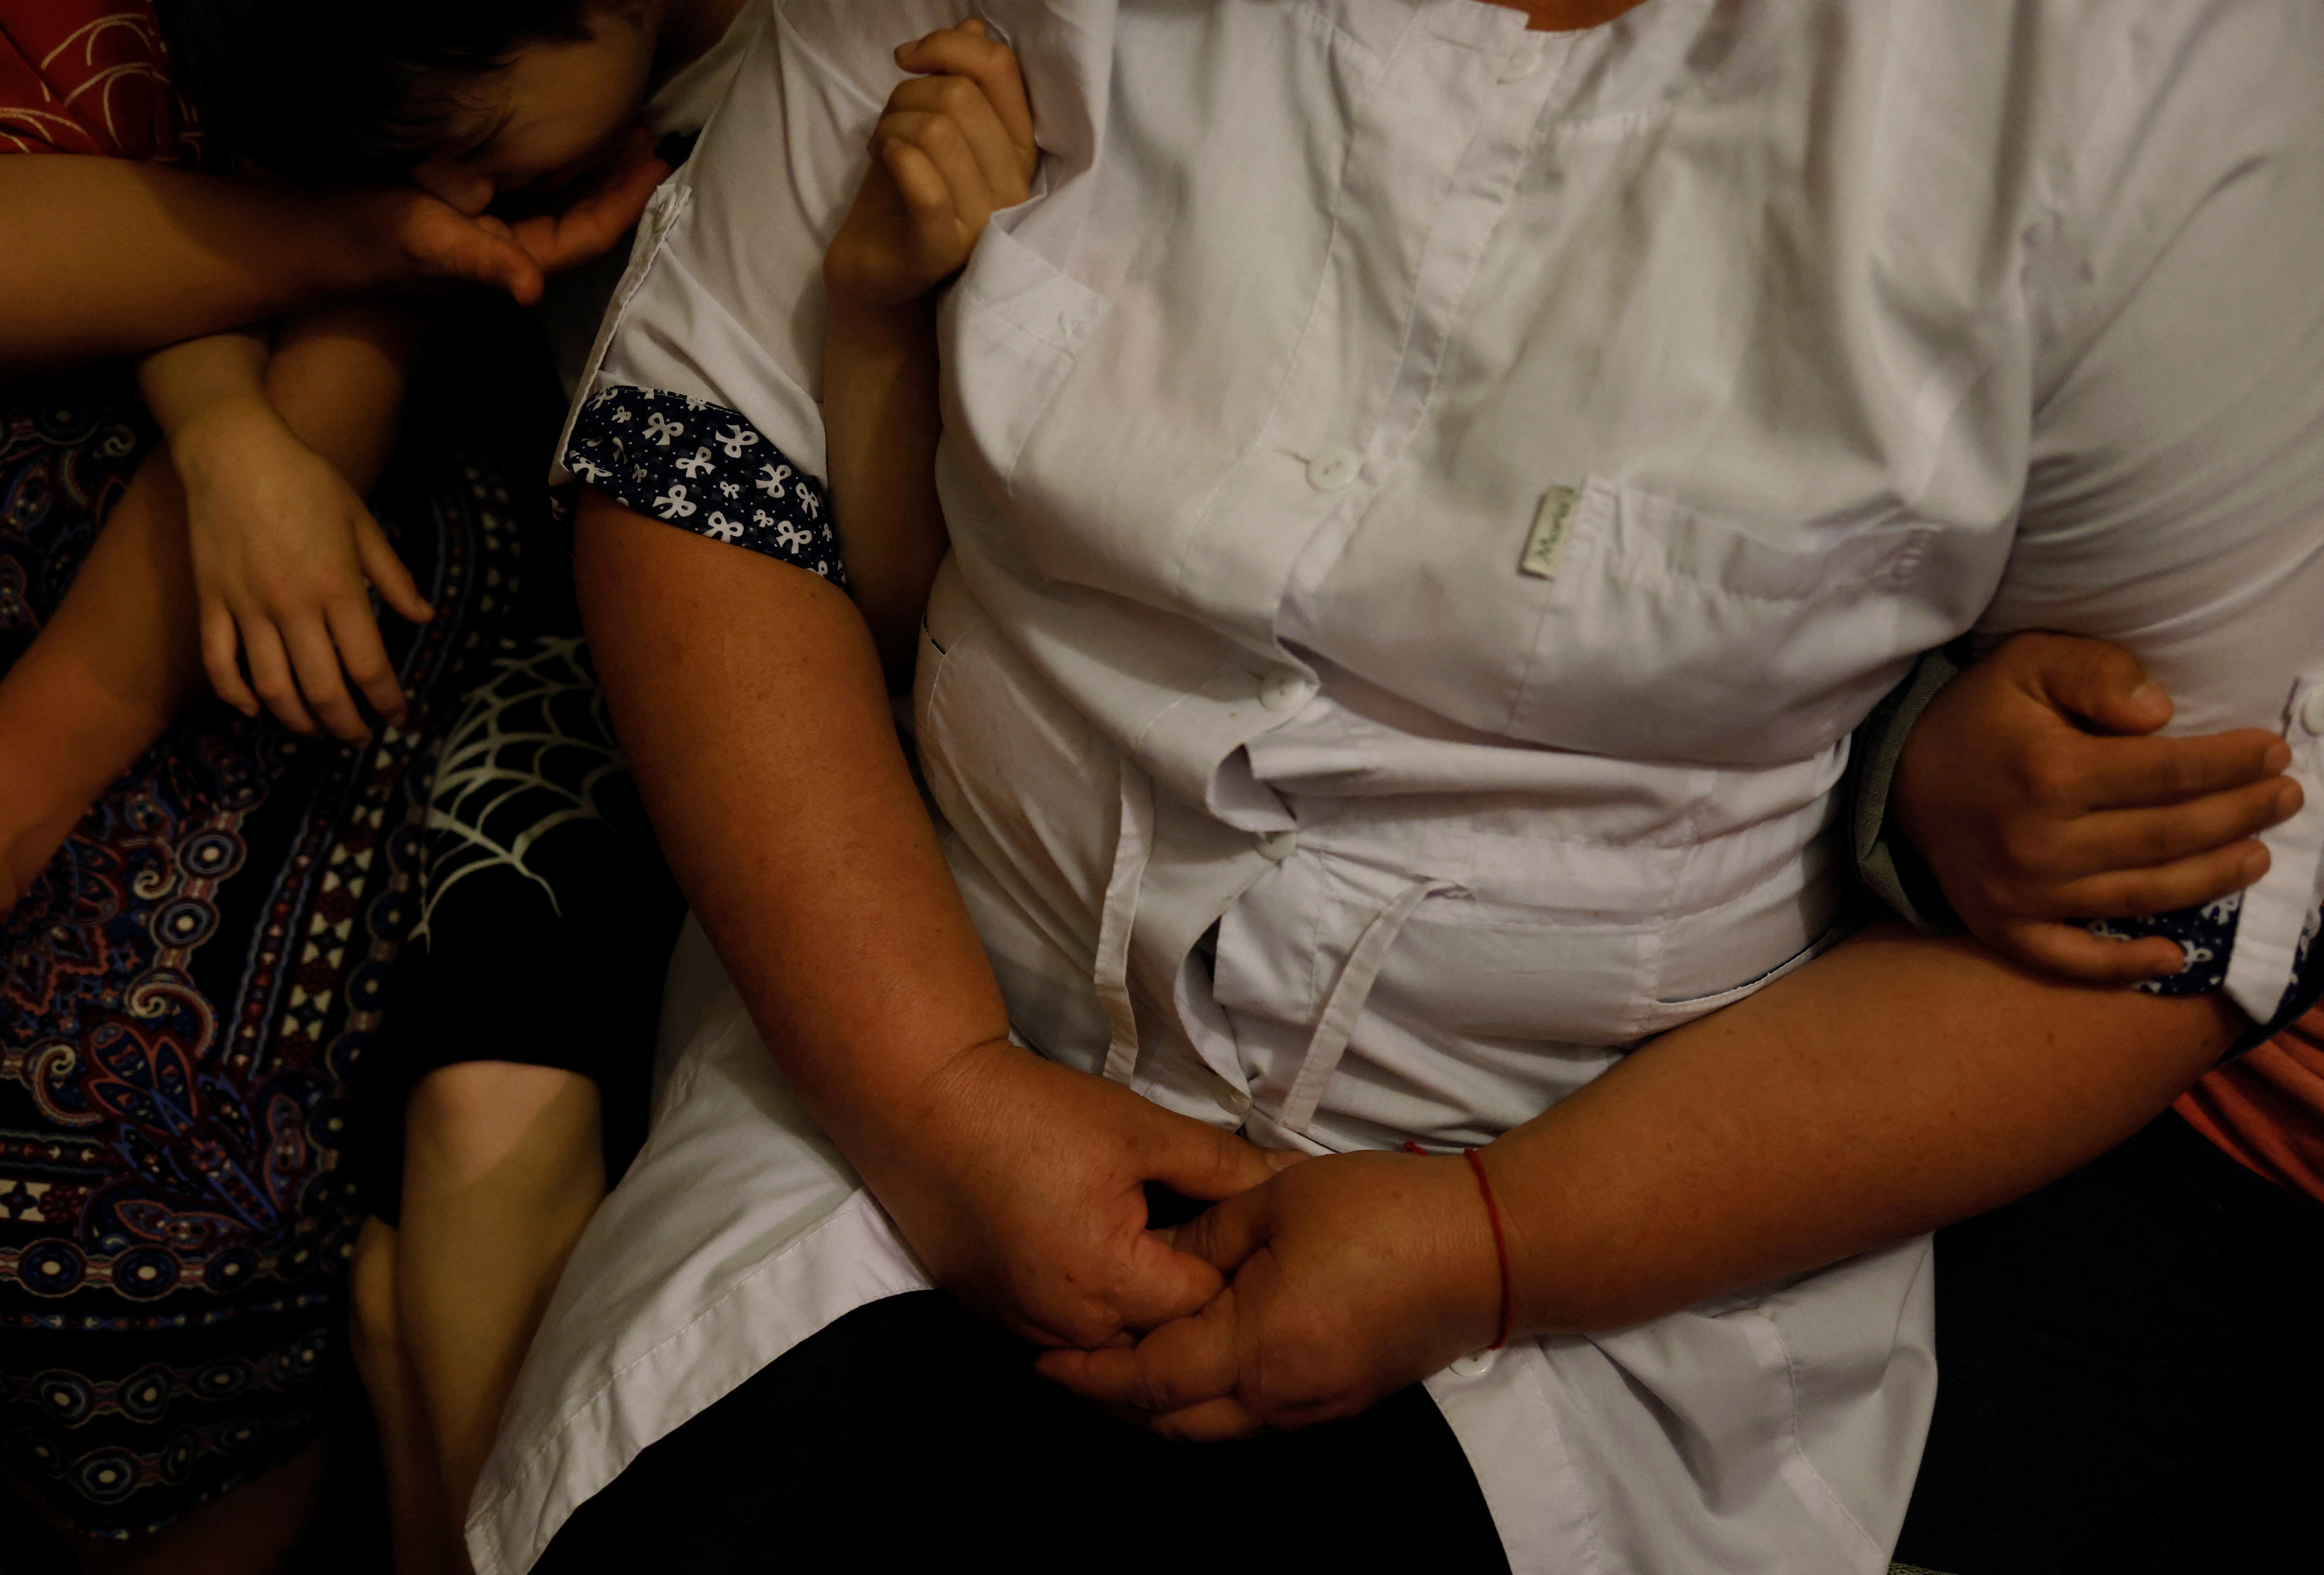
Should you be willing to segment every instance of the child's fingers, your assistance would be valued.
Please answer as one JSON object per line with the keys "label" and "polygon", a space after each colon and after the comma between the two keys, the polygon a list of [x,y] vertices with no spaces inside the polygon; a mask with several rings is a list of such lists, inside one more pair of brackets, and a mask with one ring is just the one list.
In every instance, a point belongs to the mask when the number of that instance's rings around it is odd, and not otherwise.
{"label": "child's fingers", "polygon": [[596,184],[558,212],[526,220],[512,233],[544,272],[556,273],[604,254],[638,220],[657,186],[670,173],[670,166],[653,153],[654,138],[644,127],[634,128]]}
{"label": "child's fingers", "polygon": [[221,600],[205,597],[200,612],[200,641],[205,669],[219,698],[248,718],[257,716],[261,702],[243,677],[240,660],[241,644],[233,615]]}
{"label": "child's fingers", "polygon": [[[947,195],[947,203],[961,227],[959,241],[971,242],[982,230],[996,205],[996,198],[973,150],[959,124],[944,116],[914,111],[891,111],[880,121],[879,134],[884,147],[908,146],[918,151],[941,179]],[[907,200],[918,208],[924,199],[913,187],[904,187]]]}
{"label": "child's fingers", "polygon": [[2047,634],[2014,636],[1993,658],[2024,673],[2029,688],[2070,715],[2086,719],[2114,734],[2146,734],[2165,724],[2172,713],[2172,702],[2162,690],[2148,681],[2138,661],[2126,649],[2103,641]]}
{"label": "child's fingers", "polygon": [[1028,196],[1032,165],[1029,156],[1013,143],[991,107],[973,83],[953,75],[908,80],[895,90],[883,115],[883,125],[903,116],[925,116],[945,125],[973,155],[978,177],[994,208],[1011,206]]}
{"label": "child's fingers", "polygon": [[433,610],[374,519],[366,511],[358,517],[355,530],[355,542],[360,569],[389,607],[414,624],[432,620]]}
{"label": "child's fingers", "polygon": [[2087,780],[2080,800],[2087,808],[2098,810],[2170,806],[2260,783],[2286,771],[2291,751],[2281,737],[2264,729],[2251,728],[2190,737],[2139,737],[2089,740],[2078,768]]}
{"label": "child's fingers", "polygon": [[287,727],[299,733],[311,735],[319,730],[302,700],[281,641],[272,625],[259,617],[244,615],[238,621],[252,687],[268,709]]}
{"label": "child's fingers", "polygon": [[284,644],[307,704],[333,737],[348,743],[366,743],[372,735],[343,682],[337,650],[321,616],[310,616],[284,632]]}
{"label": "child's fingers", "polygon": [[2053,874],[2073,876],[2158,866],[2244,841],[2285,821],[2297,813],[2305,798],[2299,783],[2289,777],[2278,777],[2163,808],[2099,811],[2072,820],[2058,829],[2051,862]]}
{"label": "child's fingers", "polygon": [[332,606],[327,612],[329,632],[346,675],[379,716],[401,727],[407,718],[407,701],[367,604],[357,599]]}
{"label": "child's fingers", "polygon": [[903,199],[914,236],[914,247],[924,273],[939,276],[952,272],[965,262],[964,230],[961,217],[954,206],[951,188],[924,149],[909,142],[896,140],[881,144],[881,157]]}
{"label": "child's fingers", "polygon": [[2016,904],[2016,911],[2044,919],[2134,917],[2198,907],[2248,887],[2264,875],[2271,858],[2265,845],[2251,839],[2153,866],[2112,870],[2044,890],[2036,899]]}
{"label": "child's fingers", "polygon": [[900,68],[917,74],[948,74],[966,79],[976,87],[1027,167],[1037,155],[1033,119],[1019,62],[1011,49],[986,36],[982,23],[973,20],[958,28],[943,30],[900,47],[896,57]]}
{"label": "child's fingers", "polygon": [[1999,950],[2036,971],[2093,986],[2127,986],[2179,972],[2184,967],[2184,955],[2177,943],[2157,936],[2127,940],[2098,937],[2078,925],[2067,923],[2028,923],[2010,926],[1995,939]]}
{"label": "child's fingers", "polygon": [[466,220],[470,235],[455,247],[450,260],[453,273],[473,283],[505,291],[518,305],[529,305],[538,300],[544,287],[541,270],[501,220],[486,216]]}

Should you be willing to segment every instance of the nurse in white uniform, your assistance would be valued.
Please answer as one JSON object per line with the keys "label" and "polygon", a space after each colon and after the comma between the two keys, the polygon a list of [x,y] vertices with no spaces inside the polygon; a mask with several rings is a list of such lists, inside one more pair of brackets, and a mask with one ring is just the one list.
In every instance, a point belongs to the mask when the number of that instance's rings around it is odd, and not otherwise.
{"label": "nurse in white uniform", "polygon": [[[773,12],[691,162],[656,197],[568,434],[591,639],[643,792],[716,959],[680,957],[676,1056],[649,1146],[578,1248],[525,1370],[469,1524],[478,1570],[515,1575],[636,1455],[852,1309],[935,1283],[1039,1344],[1085,1348],[1156,1329],[1136,1350],[1046,1359],[1052,1375],[1190,1438],[1305,1424],[1423,1380],[1465,1454],[1517,1571],[1880,1570],[1904,1512],[1933,1393],[1926,1229],[2039,1184],[2135,1129],[2292,987],[2324,851],[2324,292],[2323,14],[2301,2],[1655,0],[998,0],[981,9],[1023,60],[1046,151],[1033,200],[998,217],[944,305],[942,494],[955,551],[930,606],[913,704],[935,833],[890,732],[875,656],[829,570],[819,413],[820,256],[853,190],[899,42],[958,19],[951,0],[768,0]],[[1921,649],[2030,626],[2119,640],[2181,703],[2172,731],[2283,728],[2310,796],[2192,993],[2165,997],[2044,984],[1966,945],[1849,928],[1831,832],[1849,732]],[[1143,1182],[1230,1202],[1197,1239],[1146,1234]]]}

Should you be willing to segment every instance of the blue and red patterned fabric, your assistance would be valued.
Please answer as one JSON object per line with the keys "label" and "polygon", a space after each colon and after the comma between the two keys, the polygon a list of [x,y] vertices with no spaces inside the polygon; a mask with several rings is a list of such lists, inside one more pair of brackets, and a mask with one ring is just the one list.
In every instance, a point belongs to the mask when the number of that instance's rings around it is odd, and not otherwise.
{"label": "blue and red patterned fabric", "polygon": [[[449,459],[404,466],[375,500],[378,514],[439,612],[423,629],[383,619],[413,716],[360,749],[301,738],[210,700],[193,708],[91,807],[43,874],[0,923],[0,1462],[87,1533],[121,1537],[153,1530],[292,1454],[313,1439],[344,1376],[342,1281],[363,1211],[348,1155],[351,1072],[375,1038],[390,968],[417,905],[423,818],[442,715],[473,680],[480,639],[519,568],[512,525],[490,483]],[[0,408],[0,668],[22,655],[66,591],[97,529],[154,440],[124,375],[50,380]]]}

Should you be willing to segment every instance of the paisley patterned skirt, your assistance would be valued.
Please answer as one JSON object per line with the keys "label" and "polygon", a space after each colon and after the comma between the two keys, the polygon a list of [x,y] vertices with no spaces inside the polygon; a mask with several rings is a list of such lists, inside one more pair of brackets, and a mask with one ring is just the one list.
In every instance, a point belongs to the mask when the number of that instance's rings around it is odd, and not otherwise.
{"label": "paisley patterned skirt", "polygon": [[[418,911],[429,787],[444,728],[493,655],[514,604],[524,530],[546,529],[548,514],[481,464],[438,449],[399,455],[373,506],[438,613],[427,626],[381,620],[411,705],[409,722],[359,747],[303,738],[208,699],[195,706],[94,804],[28,895],[0,923],[0,1463],[86,1533],[124,1538],[155,1529],[297,1452],[313,1439],[344,1369],[342,1281],[362,1212],[348,1153],[351,1074],[376,1041],[392,966]],[[22,655],[63,595],[103,520],[156,440],[124,376],[49,380],[0,399],[0,668]]]}

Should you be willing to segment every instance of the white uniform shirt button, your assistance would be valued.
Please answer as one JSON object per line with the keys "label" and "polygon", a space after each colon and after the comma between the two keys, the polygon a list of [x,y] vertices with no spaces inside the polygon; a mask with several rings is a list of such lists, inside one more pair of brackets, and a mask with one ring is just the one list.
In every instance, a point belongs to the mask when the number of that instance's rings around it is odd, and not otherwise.
{"label": "white uniform shirt button", "polygon": [[2319,687],[2308,696],[2301,706],[2301,721],[2309,733],[2324,736],[2324,687]]}
{"label": "white uniform shirt button", "polygon": [[1297,848],[1297,835],[1296,830],[1286,829],[1261,834],[1257,838],[1256,846],[1262,856],[1271,861],[1279,863],[1289,857]]}
{"label": "white uniform shirt button", "polygon": [[1263,680],[1259,690],[1259,698],[1265,709],[1278,712],[1289,710],[1305,702],[1310,692],[1310,687],[1305,677],[1294,670],[1281,669],[1271,673]]}
{"label": "white uniform shirt button", "polygon": [[1306,466],[1306,477],[1311,486],[1320,491],[1337,491],[1346,487],[1354,480],[1360,468],[1360,456],[1347,448],[1331,448],[1314,456]]}
{"label": "white uniform shirt button", "polygon": [[1449,1363],[1450,1370],[1456,1376],[1466,1378],[1481,1377],[1491,1370],[1499,1354],[1491,1348],[1469,1353]]}

